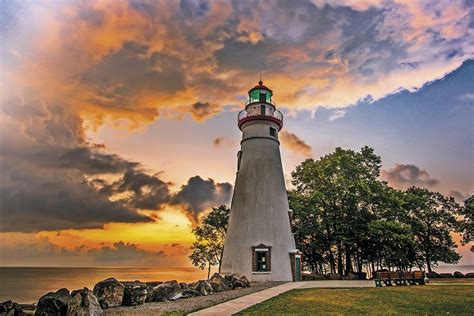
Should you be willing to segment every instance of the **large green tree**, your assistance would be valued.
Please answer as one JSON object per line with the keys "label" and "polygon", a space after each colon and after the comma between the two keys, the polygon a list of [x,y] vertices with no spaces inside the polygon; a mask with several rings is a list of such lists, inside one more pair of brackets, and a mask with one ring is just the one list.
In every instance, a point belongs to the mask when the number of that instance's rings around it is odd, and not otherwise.
{"label": "large green tree", "polygon": [[[357,262],[356,267],[361,268],[363,247],[366,243],[363,237],[367,235],[368,224],[373,217],[374,203],[381,185],[377,179],[380,173],[381,161],[380,157],[375,154],[372,148],[363,147],[359,152],[337,148],[334,153],[325,156],[318,160],[308,159],[298,166],[292,174],[295,190],[290,192],[290,204],[294,212],[295,223],[307,223],[311,219],[311,228],[304,225],[295,226],[295,233],[299,246],[304,249],[321,252],[309,254],[315,261],[307,264],[314,268],[322,263],[328,262],[331,272],[346,273],[353,271],[353,260]],[[319,247],[316,243],[323,243]]]}
{"label": "large green tree", "polygon": [[191,248],[192,252],[189,258],[194,265],[204,269],[208,266],[208,278],[209,278],[211,266],[218,265],[219,273],[221,269],[222,258],[230,210],[229,208],[224,205],[217,207],[213,207],[211,212],[204,218],[201,224],[193,229],[192,231],[196,238],[196,240]]}
{"label": "large green tree", "polygon": [[451,233],[459,230],[457,216],[460,210],[460,205],[452,198],[444,196],[437,192],[433,192],[424,188],[412,187],[406,190],[405,207],[407,212],[405,222],[410,225],[413,234],[418,245],[420,256],[424,258],[424,262],[429,272],[432,272],[432,268],[436,266],[438,262],[451,263],[457,263],[460,258],[459,254],[455,251],[457,246],[452,237]]}
{"label": "large green tree", "polygon": [[[294,189],[288,192],[290,207],[293,211],[293,229],[298,248],[303,252],[305,259],[305,267],[314,272],[337,272],[344,275],[354,271],[360,272],[367,269],[373,271],[384,268],[409,269],[416,266],[420,268],[427,267],[428,271],[439,262],[456,263],[459,259],[451,233],[459,230],[457,219],[461,207],[452,199],[426,189],[413,187],[405,191],[395,189],[379,179],[381,164],[381,158],[374,153],[372,148],[364,147],[359,151],[338,148],[332,153],[317,160],[309,159],[301,163],[292,174]],[[467,201],[463,211],[464,218],[462,227],[465,238],[472,239],[472,199]]]}

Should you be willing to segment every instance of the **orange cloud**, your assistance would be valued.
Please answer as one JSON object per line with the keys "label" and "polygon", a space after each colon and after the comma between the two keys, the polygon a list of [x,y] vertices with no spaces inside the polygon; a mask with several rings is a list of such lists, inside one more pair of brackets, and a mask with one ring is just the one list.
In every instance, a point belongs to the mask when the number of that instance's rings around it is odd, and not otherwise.
{"label": "orange cloud", "polygon": [[284,147],[296,153],[301,154],[309,158],[312,154],[312,148],[296,135],[287,131],[284,130],[280,132],[280,139]]}

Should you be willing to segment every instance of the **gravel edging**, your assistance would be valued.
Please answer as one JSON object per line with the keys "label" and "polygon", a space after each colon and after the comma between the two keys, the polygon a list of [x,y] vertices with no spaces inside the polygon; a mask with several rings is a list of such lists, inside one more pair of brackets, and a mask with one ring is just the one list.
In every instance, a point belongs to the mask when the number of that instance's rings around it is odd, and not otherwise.
{"label": "gravel edging", "polygon": [[185,314],[209,307],[235,298],[243,296],[285,283],[286,282],[261,282],[257,283],[252,283],[251,287],[219,292],[211,295],[195,297],[167,302],[151,302],[136,306],[123,306],[106,309],[104,311],[104,315],[155,315],[165,313],[170,313]]}

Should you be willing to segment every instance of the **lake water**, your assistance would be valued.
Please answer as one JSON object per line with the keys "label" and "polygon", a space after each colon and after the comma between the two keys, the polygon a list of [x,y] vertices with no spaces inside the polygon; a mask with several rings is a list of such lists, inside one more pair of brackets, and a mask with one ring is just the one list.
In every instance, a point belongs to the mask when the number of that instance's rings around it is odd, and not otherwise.
{"label": "lake water", "polygon": [[[70,290],[79,289],[85,287],[92,289],[97,282],[113,276],[120,281],[131,281],[135,280],[146,281],[164,281],[176,279],[179,282],[190,282],[207,278],[207,271],[203,271],[196,268],[117,268],[56,268],[0,267],[0,302],[10,299],[22,303],[34,303],[43,295],[48,292],[57,290],[61,288],[67,288]],[[463,273],[474,272],[474,265],[461,265],[457,266],[449,265],[436,267],[435,271],[440,272],[449,272],[460,271]]]}
{"label": "lake water", "polygon": [[190,282],[201,279],[207,278],[207,270],[203,271],[196,268],[177,268],[173,269],[161,268],[44,268],[36,267],[32,268],[28,267],[0,267],[0,302],[10,299],[22,303],[31,303],[36,302],[40,297],[48,292],[57,290],[61,288],[66,288],[70,290],[79,289],[85,287],[92,289],[97,282],[113,276],[120,281],[132,281],[136,280],[145,281],[164,281],[177,279],[180,282]]}

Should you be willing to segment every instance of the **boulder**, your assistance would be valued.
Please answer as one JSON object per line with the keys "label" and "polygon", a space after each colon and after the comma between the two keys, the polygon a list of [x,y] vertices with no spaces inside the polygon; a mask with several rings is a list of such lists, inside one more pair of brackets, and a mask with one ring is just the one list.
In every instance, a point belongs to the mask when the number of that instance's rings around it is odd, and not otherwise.
{"label": "boulder", "polygon": [[140,305],[144,303],[147,297],[147,284],[139,281],[135,281],[133,282],[121,282],[125,287],[124,291],[123,300],[122,304],[126,306],[133,306]]}
{"label": "boulder", "polygon": [[440,278],[454,278],[453,274],[449,273],[440,273],[438,274]]}
{"label": "boulder", "polygon": [[179,285],[182,290],[186,290],[189,289],[189,288],[187,284],[183,282],[184,283],[179,283]]}
{"label": "boulder", "polygon": [[177,281],[175,280],[171,280],[173,281],[168,281],[158,285],[152,289],[152,294],[148,294],[147,301],[158,302],[165,302],[173,298],[176,298],[178,294],[182,292],[181,288]]}
{"label": "boulder", "polygon": [[243,277],[237,274],[232,274],[230,275],[226,275],[225,278],[231,284],[231,288],[233,289],[238,288],[244,288],[249,286],[248,281],[246,278],[244,280]]}
{"label": "boulder", "polygon": [[327,276],[328,279],[331,280],[341,280],[342,278],[340,274],[338,273],[328,273]]}
{"label": "boulder", "polygon": [[87,288],[85,288],[80,290],[76,290],[71,293],[71,298],[68,303],[67,316],[95,316],[102,315],[102,309],[100,305],[96,296]]}
{"label": "boulder", "polygon": [[201,294],[199,295],[206,296],[212,294],[214,292],[210,282],[207,280],[199,280],[199,281],[189,286],[194,290]]}
{"label": "boulder", "polygon": [[474,278],[474,272],[471,272],[464,275],[466,276],[464,277],[469,278]]}
{"label": "boulder", "polygon": [[359,278],[359,277],[356,273],[350,272],[347,275],[347,279],[350,280],[358,280]]}
{"label": "boulder", "polygon": [[108,278],[108,279],[101,281],[94,286],[93,293],[97,298],[102,308],[116,307],[122,305],[124,293],[125,288],[123,284],[118,281],[114,278]]}
{"label": "boulder", "polygon": [[218,292],[230,290],[232,287],[230,283],[225,277],[218,273],[214,273],[210,280],[209,280],[214,292]]}
{"label": "boulder", "polygon": [[44,295],[39,299],[35,313],[35,316],[60,316],[67,315],[68,305],[71,298],[70,293],[68,289],[63,288],[55,292],[50,292]]}
{"label": "boulder", "polygon": [[465,278],[465,275],[463,273],[459,271],[455,271],[453,275],[455,279],[456,278]]}
{"label": "boulder", "polygon": [[153,293],[153,289],[157,286],[163,283],[162,281],[153,281],[149,282],[145,282],[147,286],[147,296],[145,302],[150,302],[152,301]]}
{"label": "boulder", "polygon": [[23,312],[21,306],[17,303],[10,300],[0,303],[0,315],[3,316],[12,316],[23,315]]}
{"label": "boulder", "polygon": [[426,273],[426,277],[431,279],[434,278],[438,278],[440,277],[439,274],[433,271],[431,272]]}

